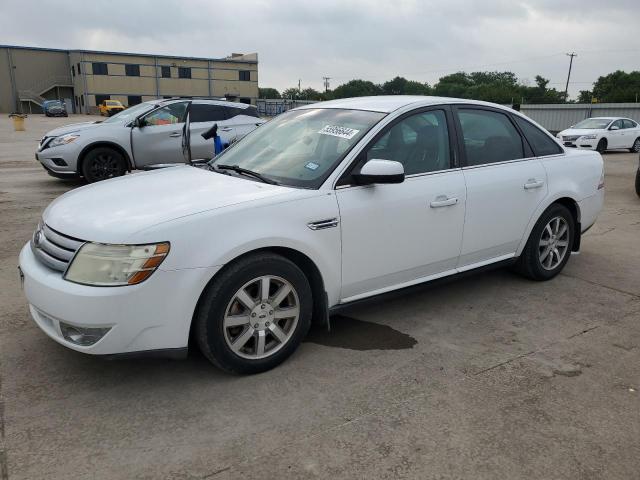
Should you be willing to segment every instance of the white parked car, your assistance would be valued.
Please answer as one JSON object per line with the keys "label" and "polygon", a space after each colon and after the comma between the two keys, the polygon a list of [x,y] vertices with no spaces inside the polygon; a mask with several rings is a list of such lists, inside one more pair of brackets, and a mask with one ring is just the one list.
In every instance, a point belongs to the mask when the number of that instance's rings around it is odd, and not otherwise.
{"label": "white parked car", "polygon": [[[51,175],[61,178],[84,177],[89,183],[123,175],[128,171],[159,164],[183,163],[198,159],[211,159],[214,155],[213,140],[206,140],[200,135],[217,123],[222,143],[228,145],[241,138],[264,122],[259,116],[255,106],[221,100],[175,98],[166,100],[155,100],[142,103],[122,111],[103,121],[76,123],[52,130],[43,137],[36,152],[36,158]],[[190,135],[190,150],[186,147]]]}
{"label": "white parked car", "polygon": [[633,120],[627,118],[611,117],[595,117],[586,119],[571,127],[558,133],[557,138],[567,147],[575,147],[583,149],[597,150],[598,152],[603,153],[607,150],[616,149],[627,149],[633,152],[640,152],[640,125]]}
{"label": "white parked car", "polygon": [[90,354],[117,354],[148,351],[183,353],[191,336],[210,361],[228,371],[247,373],[263,371],[280,363],[297,348],[313,321],[326,322],[330,313],[347,304],[391,291],[489,265],[512,264],[529,279],[548,280],[557,275],[580,244],[581,233],[593,225],[604,201],[603,164],[600,153],[562,148],[551,135],[519,113],[490,103],[433,97],[383,96],[331,101],[309,105],[282,114],[244,138],[204,167],[183,166],[126,176],[73,190],[54,201],[45,211],[31,242],[22,249],[19,261],[31,314],[42,330],[61,345]]}

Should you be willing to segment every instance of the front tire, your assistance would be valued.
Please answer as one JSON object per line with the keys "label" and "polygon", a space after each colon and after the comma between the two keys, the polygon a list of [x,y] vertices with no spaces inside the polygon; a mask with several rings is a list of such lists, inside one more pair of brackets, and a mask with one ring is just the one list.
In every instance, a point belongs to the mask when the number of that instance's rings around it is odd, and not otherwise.
{"label": "front tire", "polygon": [[604,138],[602,138],[598,143],[596,149],[600,154],[602,154],[606,152],[608,144],[607,140]]}
{"label": "front tire", "polygon": [[518,271],[528,278],[539,281],[548,280],[556,276],[564,267],[569,259],[575,236],[575,223],[572,213],[562,204],[553,204],[543,213],[535,225],[516,266]]}
{"label": "front tire", "polygon": [[126,165],[124,157],[117,151],[111,148],[105,147],[98,147],[87,153],[82,164],[82,174],[88,183],[92,183],[124,175],[126,172]]}
{"label": "front tire", "polygon": [[230,265],[214,279],[202,295],[194,320],[195,337],[202,352],[213,364],[228,372],[238,374],[252,374],[269,370],[280,364],[296,350],[310,327],[313,303],[311,288],[305,275],[293,262],[279,255],[271,253],[252,254]]}
{"label": "front tire", "polygon": [[635,153],[639,153],[640,151],[640,137],[638,137],[634,142],[631,148],[630,147],[630,152]]}

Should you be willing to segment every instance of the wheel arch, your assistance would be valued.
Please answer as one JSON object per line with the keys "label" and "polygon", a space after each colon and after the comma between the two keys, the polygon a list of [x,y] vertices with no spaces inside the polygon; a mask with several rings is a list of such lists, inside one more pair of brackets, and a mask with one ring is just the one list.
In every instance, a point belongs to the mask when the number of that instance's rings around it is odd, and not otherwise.
{"label": "wheel arch", "polygon": [[127,171],[131,171],[133,167],[132,162],[130,156],[126,150],[116,143],[108,141],[98,141],[88,145],[83,148],[78,156],[78,160],[76,168],[76,172],[80,175],[82,175],[82,167],[88,153],[93,150],[97,148],[104,147],[111,148],[117,151],[125,158]]}
{"label": "wheel arch", "polygon": [[261,253],[275,253],[289,260],[301,269],[305,276],[308,280],[311,288],[313,299],[313,308],[312,323],[328,325],[328,318],[329,312],[327,296],[324,279],[320,270],[316,264],[308,255],[294,248],[281,246],[266,246],[247,251],[238,255],[228,262],[212,276],[201,291],[196,304],[191,321],[189,334],[189,338],[193,339],[193,331],[194,319],[198,311],[205,292],[210,286],[225,270],[238,261],[248,256]]}
{"label": "wheel arch", "polygon": [[527,228],[526,233],[523,237],[517,251],[517,256],[519,256],[524,248],[535,225],[544,212],[553,204],[560,204],[568,208],[571,213],[574,220],[575,235],[571,251],[579,251],[581,235],[581,214],[578,202],[569,194],[560,194],[549,199],[540,205],[536,212],[532,217]]}

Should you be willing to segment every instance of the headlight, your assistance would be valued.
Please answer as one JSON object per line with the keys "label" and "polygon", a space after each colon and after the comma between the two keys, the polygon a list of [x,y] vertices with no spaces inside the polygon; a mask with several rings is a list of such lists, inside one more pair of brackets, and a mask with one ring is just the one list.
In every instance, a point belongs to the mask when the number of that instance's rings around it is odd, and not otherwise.
{"label": "headlight", "polygon": [[76,283],[98,286],[117,286],[132,285],[140,283],[147,279],[160,265],[168,253],[170,246],[168,242],[155,244],[141,245],[112,245],[93,243],[87,243],[82,246],[75,256],[64,277],[65,279]]}
{"label": "headlight", "polygon": [[584,135],[580,137],[580,138],[588,140],[594,140],[598,137],[596,136],[598,135],[592,134],[588,135]]}
{"label": "headlight", "polygon": [[81,136],[77,134],[66,134],[68,135],[64,135],[54,138],[49,145],[49,147],[52,147],[67,144],[73,142],[78,138]]}

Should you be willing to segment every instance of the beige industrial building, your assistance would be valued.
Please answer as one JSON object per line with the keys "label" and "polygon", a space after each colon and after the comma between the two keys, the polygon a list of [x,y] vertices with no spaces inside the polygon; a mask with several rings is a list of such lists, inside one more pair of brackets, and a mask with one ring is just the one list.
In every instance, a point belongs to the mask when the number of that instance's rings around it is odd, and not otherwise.
{"label": "beige industrial building", "polygon": [[0,112],[21,111],[25,113],[40,113],[43,101],[50,99],[60,99],[66,101],[68,112],[83,113],[97,113],[97,105],[105,99],[119,100],[126,106],[157,98],[184,97],[218,97],[241,102],[255,104],[258,97],[258,54],[234,54],[225,58],[204,58],[78,50],[66,50],[30,47],[0,45]]}

